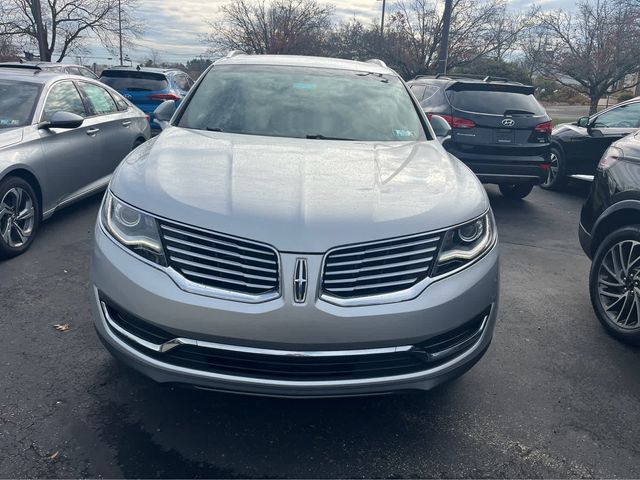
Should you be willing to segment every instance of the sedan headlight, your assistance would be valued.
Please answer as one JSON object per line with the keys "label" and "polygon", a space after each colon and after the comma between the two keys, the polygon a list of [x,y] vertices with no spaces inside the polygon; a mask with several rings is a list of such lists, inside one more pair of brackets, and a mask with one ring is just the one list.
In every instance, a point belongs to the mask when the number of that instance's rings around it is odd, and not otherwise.
{"label": "sedan headlight", "polygon": [[458,269],[477,260],[485,254],[494,246],[497,237],[495,223],[492,212],[490,210],[487,214],[475,220],[448,230],[445,234],[436,265],[433,276],[438,276]]}
{"label": "sedan headlight", "polygon": [[157,221],[152,217],[122,202],[107,191],[101,210],[101,221],[103,226],[114,239],[130,250],[147,259],[162,266],[166,266],[166,260],[158,231]]}

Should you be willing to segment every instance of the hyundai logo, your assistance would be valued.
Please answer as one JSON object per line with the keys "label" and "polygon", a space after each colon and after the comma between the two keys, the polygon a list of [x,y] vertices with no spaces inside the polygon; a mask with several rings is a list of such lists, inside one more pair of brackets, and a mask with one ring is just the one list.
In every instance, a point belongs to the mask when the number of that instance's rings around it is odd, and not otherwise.
{"label": "hyundai logo", "polygon": [[296,303],[304,303],[306,299],[308,279],[308,274],[307,259],[303,258],[297,258],[295,264],[293,285],[294,301]]}
{"label": "hyundai logo", "polygon": [[509,118],[505,118],[501,122],[503,126],[511,127],[515,125],[515,121],[513,119]]}

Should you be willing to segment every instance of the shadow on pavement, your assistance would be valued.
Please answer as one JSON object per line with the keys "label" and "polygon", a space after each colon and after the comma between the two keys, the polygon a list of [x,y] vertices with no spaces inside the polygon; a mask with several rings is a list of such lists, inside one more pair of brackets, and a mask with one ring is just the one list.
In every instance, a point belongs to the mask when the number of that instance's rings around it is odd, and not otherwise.
{"label": "shadow on pavement", "polygon": [[[352,472],[358,460],[358,451],[384,451],[388,446],[402,444],[404,449],[413,442],[424,442],[424,437],[436,422],[430,421],[444,413],[443,407],[449,402],[458,382],[453,382],[427,393],[335,399],[289,399],[234,395],[157,384],[112,359],[103,367],[100,383],[108,385],[98,396],[110,397],[98,403],[98,410],[92,413],[99,437],[113,449],[114,461],[124,477],[223,478],[255,477],[266,478],[279,472],[287,472],[296,476],[318,476],[319,471],[333,477],[342,468]],[[423,422],[411,422],[416,417],[425,418],[426,428]],[[323,460],[332,464],[323,469]]]}

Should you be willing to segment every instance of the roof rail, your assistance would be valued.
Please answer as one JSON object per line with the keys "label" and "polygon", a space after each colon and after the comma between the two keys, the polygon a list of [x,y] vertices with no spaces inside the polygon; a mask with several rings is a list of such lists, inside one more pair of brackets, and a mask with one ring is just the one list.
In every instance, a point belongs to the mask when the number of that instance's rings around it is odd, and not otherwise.
{"label": "roof rail", "polygon": [[387,66],[385,62],[381,60],[376,58],[374,58],[366,60],[366,63],[376,64],[377,65],[384,68],[387,68]]}
{"label": "roof rail", "polygon": [[486,83],[495,82],[502,82],[514,84],[519,85],[524,85],[520,82],[513,81],[505,77],[491,76],[480,75],[470,74],[437,74],[434,78],[453,79],[463,79],[467,78],[476,80],[480,80]]}
{"label": "roof rail", "polygon": [[241,55],[245,55],[247,54],[243,51],[239,50],[232,50],[224,57],[227,58],[232,58]]}

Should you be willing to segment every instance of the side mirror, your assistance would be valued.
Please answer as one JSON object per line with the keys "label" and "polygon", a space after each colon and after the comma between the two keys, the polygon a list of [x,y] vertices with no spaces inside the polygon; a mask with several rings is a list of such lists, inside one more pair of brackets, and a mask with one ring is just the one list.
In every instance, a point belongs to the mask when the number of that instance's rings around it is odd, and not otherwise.
{"label": "side mirror", "polygon": [[580,117],[577,121],[577,125],[584,128],[588,128],[589,126],[589,122],[590,118],[587,116],[582,116],[584,117]]}
{"label": "side mirror", "polygon": [[176,102],[173,100],[167,100],[162,103],[155,109],[154,114],[155,119],[160,122],[169,122],[173,116],[176,111]]}
{"label": "side mirror", "polygon": [[39,128],[50,129],[50,128],[71,129],[77,128],[81,126],[84,122],[84,118],[76,114],[70,112],[64,111],[56,111],[51,117],[49,121],[42,122],[39,126]]}
{"label": "side mirror", "polygon": [[451,127],[447,121],[442,117],[438,115],[433,115],[430,119],[430,123],[436,135],[439,139],[443,139],[450,136],[452,131]]}

